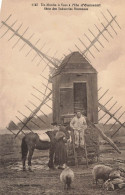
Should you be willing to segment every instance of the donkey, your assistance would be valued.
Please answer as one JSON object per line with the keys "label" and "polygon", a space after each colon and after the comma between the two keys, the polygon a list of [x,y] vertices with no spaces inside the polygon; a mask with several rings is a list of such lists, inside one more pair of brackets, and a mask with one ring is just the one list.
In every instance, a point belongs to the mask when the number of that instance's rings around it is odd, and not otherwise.
{"label": "donkey", "polygon": [[[48,150],[49,148],[49,158],[48,167],[50,168],[54,168],[54,164],[53,160],[56,146],[56,141],[55,136],[58,130],[54,130],[52,131],[48,131],[45,133],[49,136],[50,140],[51,141],[47,141],[41,140],[40,139],[37,133],[35,133],[31,132],[25,135],[22,140],[21,148],[22,158],[23,170],[25,171],[26,169],[25,164],[27,156],[28,153],[28,163],[29,171],[32,171],[31,166],[31,162],[33,154],[35,149],[42,150]],[[63,131],[67,140],[70,136],[67,130],[67,128],[63,129]]]}

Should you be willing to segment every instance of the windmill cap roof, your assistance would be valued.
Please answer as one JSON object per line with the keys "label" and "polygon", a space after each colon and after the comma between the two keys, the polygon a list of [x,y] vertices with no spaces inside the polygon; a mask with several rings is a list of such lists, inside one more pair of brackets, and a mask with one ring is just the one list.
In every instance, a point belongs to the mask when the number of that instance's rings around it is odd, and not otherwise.
{"label": "windmill cap roof", "polygon": [[73,69],[73,66],[75,69],[79,68],[77,69],[81,68],[83,71],[84,72],[85,70],[85,73],[97,73],[96,69],[90,64],[84,56],[77,51],[75,52],[73,52],[66,56],[63,60],[61,64],[53,76],[62,72],[66,69]]}
{"label": "windmill cap roof", "polygon": [[62,62],[61,65],[64,63],[81,63],[86,62],[87,63],[89,62],[85,59],[86,58],[81,55],[83,54],[81,54],[77,51],[75,52],[73,52],[66,56]]}

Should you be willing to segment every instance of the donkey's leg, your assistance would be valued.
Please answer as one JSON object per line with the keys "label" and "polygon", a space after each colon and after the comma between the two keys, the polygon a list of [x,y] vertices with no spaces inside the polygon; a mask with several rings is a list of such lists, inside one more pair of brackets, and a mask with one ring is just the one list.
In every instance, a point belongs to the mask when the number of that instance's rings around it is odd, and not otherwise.
{"label": "donkey's leg", "polygon": [[26,169],[26,160],[28,152],[27,150],[27,154],[26,152],[24,157],[23,155],[22,161],[23,167],[23,171],[27,170]]}
{"label": "donkey's leg", "polygon": [[25,165],[26,157],[27,159],[28,148],[25,138],[25,136],[22,140],[21,148],[22,156],[22,160],[23,170],[25,171],[26,170]]}
{"label": "donkey's leg", "polygon": [[32,171],[31,166],[31,160],[33,155],[34,149],[33,147],[29,147],[28,162],[29,171]]}

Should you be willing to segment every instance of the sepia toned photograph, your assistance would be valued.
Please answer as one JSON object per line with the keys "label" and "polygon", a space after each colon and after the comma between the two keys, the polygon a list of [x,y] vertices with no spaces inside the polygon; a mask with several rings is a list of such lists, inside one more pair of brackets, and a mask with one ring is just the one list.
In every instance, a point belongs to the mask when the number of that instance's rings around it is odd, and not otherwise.
{"label": "sepia toned photograph", "polygon": [[125,193],[125,82],[125,1],[121,0],[117,1],[113,0],[48,0],[2,0],[0,11],[0,195],[68,195],[124,195]]}

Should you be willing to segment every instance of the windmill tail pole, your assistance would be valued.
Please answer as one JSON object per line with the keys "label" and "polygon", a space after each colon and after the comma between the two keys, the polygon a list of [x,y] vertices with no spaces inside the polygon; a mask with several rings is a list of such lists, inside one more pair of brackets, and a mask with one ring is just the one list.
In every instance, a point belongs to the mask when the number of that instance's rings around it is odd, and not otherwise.
{"label": "windmill tail pole", "polygon": [[88,125],[90,126],[99,132],[100,136],[110,144],[120,155],[121,153],[121,152],[114,142],[108,137],[104,134],[102,130],[90,121],[87,119]]}
{"label": "windmill tail pole", "polygon": [[106,136],[100,128],[97,128],[98,131],[101,137],[109,143],[120,155],[121,153],[121,152],[117,146],[110,138]]}

